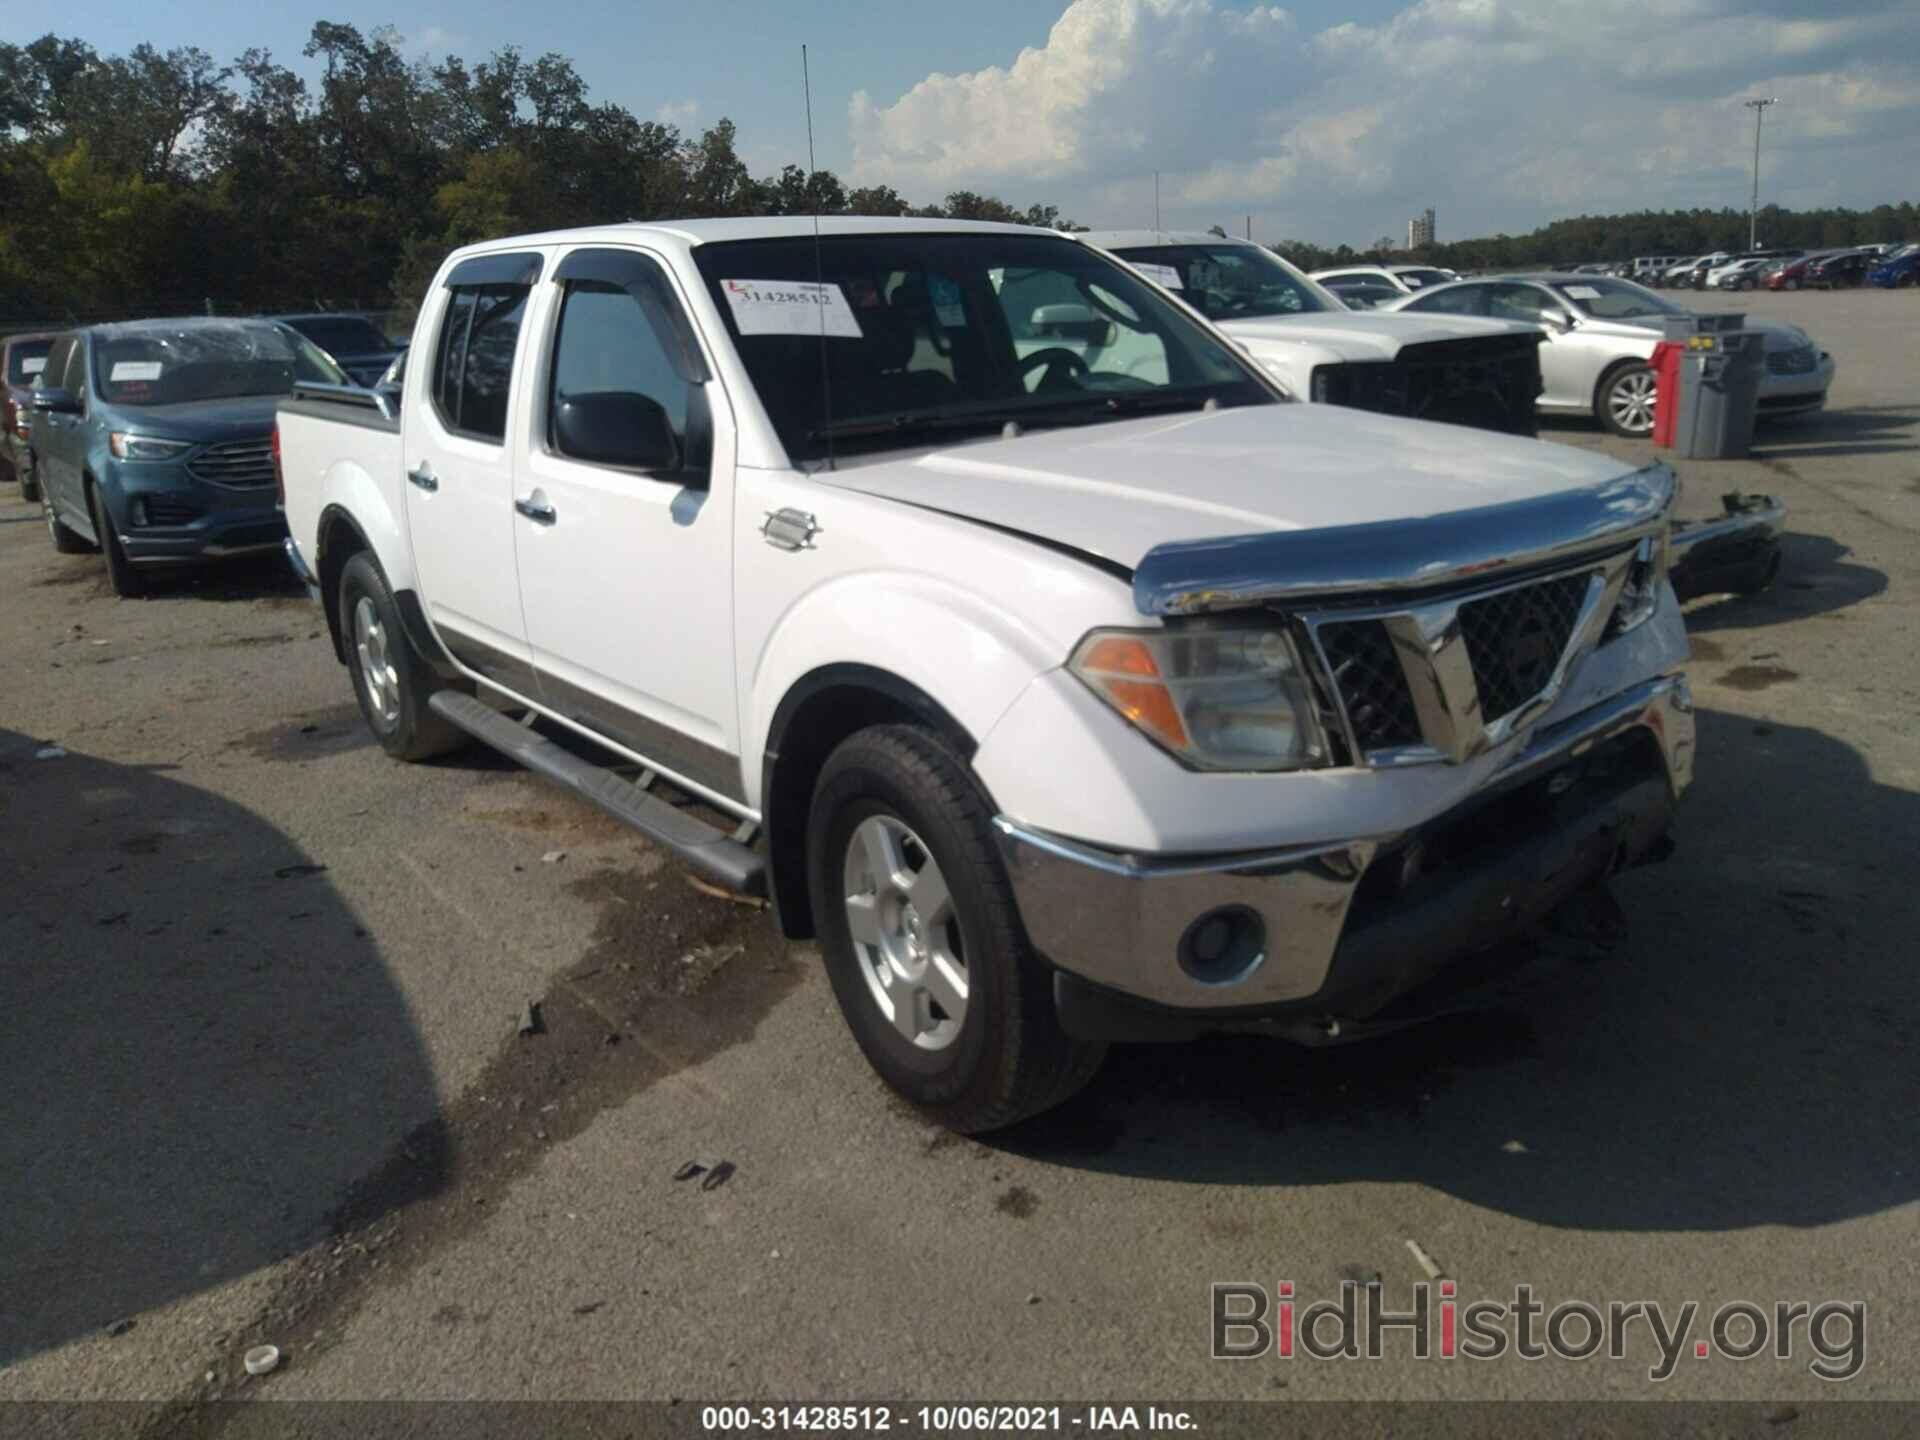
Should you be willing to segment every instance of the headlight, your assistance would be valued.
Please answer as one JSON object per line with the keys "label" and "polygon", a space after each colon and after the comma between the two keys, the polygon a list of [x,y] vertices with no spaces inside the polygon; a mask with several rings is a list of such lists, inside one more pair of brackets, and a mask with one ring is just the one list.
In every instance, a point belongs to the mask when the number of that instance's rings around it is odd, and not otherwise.
{"label": "headlight", "polygon": [[1668,535],[1664,530],[1660,535],[1642,539],[1630,564],[1627,577],[1604,638],[1609,639],[1628,633],[1650,619],[1657,613],[1662,584],[1667,574],[1668,560]]}
{"label": "headlight", "polygon": [[192,447],[191,442],[168,440],[125,432],[110,432],[109,437],[110,452],[114,458],[129,461],[160,461],[172,459]]}
{"label": "headlight", "polygon": [[1293,641],[1283,629],[1269,624],[1153,631],[1099,630],[1085,636],[1069,662],[1069,669],[1134,726],[1191,768],[1219,771],[1283,771],[1319,765],[1326,753],[1314,706]]}

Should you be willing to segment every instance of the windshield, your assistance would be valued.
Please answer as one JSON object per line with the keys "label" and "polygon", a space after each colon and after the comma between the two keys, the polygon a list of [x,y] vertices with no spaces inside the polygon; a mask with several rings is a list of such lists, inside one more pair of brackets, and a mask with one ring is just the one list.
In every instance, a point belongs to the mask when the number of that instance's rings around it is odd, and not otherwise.
{"label": "windshield", "polygon": [[1889,262],[1905,259],[1920,254],[1920,243],[1909,243],[1896,249],[1885,258]]}
{"label": "windshield", "polygon": [[1023,425],[1094,423],[1149,411],[1274,402],[1276,397],[1228,346],[1122,265],[1095,249],[1057,236],[924,231],[701,244],[693,254],[789,457],[799,462],[854,450],[922,443],[927,432],[987,431],[1014,420]]}
{"label": "windshield", "polygon": [[1132,247],[1114,252],[1164,287],[1182,292],[1183,299],[1215,321],[1329,312],[1338,308],[1333,298],[1272,253],[1251,245],[1182,244],[1147,247]]}
{"label": "windshield", "polygon": [[390,352],[393,348],[391,341],[369,321],[359,316],[306,317],[285,322],[334,356],[352,356]]}
{"label": "windshield", "polygon": [[30,386],[43,370],[53,341],[49,339],[17,341],[8,346],[6,383],[22,386]]}
{"label": "windshield", "polygon": [[1623,320],[1688,313],[1684,308],[1633,282],[1607,277],[1589,277],[1578,281],[1552,281],[1552,289],[1581,313],[1599,319]]}
{"label": "windshield", "polygon": [[309,383],[351,384],[343,372],[311,342],[280,324],[260,323],[165,325],[109,330],[96,337],[93,347],[94,385],[102,399],[113,405],[165,405],[290,392],[296,380]]}

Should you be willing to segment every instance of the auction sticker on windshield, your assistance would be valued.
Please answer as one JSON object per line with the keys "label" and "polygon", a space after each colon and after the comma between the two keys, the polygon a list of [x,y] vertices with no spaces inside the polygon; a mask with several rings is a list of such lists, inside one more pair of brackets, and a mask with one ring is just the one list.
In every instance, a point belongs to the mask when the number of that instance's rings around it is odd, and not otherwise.
{"label": "auction sticker on windshield", "polygon": [[41,357],[25,357],[22,362],[22,373],[29,376],[43,373],[46,362],[46,357]]}
{"label": "auction sticker on windshield", "polygon": [[153,381],[159,379],[162,372],[162,363],[155,361],[121,361],[113,364],[108,380],[113,383],[147,381]]}
{"label": "auction sticker on windshield", "polygon": [[1177,290],[1184,288],[1179,270],[1174,266],[1136,261],[1134,268],[1145,277],[1164,288]]}
{"label": "auction sticker on windshield", "polygon": [[740,335],[823,335],[840,338],[863,339],[863,333],[838,284],[790,281],[728,280],[721,283]]}

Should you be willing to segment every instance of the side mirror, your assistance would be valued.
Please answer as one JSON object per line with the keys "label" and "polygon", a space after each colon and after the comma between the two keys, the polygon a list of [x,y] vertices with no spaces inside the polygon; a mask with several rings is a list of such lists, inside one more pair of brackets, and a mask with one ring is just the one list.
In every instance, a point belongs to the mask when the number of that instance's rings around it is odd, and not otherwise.
{"label": "side mirror", "polygon": [[1540,321],[1549,329],[1564,334],[1577,326],[1577,321],[1570,315],[1563,311],[1555,310],[1543,310],[1540,314]]}
{"label": "side mirror", "polygon": [[631,392],[600,392],[563,397],[554,409],[554,436],[556,448],[566,456],[584,461],[646,471],[669,471],[679,469],[683,457],[666,410],[648,396]]}
{"label": "side mirror", "polygon": [[58,386],[32,391],[30,406],[35,412],[53,414],[79,414],[82,408],[81,399],[69,390]]}

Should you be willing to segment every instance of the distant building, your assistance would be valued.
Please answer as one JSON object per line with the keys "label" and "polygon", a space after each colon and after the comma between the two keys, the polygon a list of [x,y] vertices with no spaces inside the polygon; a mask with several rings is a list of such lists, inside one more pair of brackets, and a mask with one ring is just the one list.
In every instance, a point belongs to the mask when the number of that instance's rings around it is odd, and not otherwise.
{"label": "distant building", "polygon": [[1416,250],[1434,243],[1436,238],[1435,211],[1430,206],[1420,216],[1410,219],[1407,223],[1407,244],[1409,250]]}

